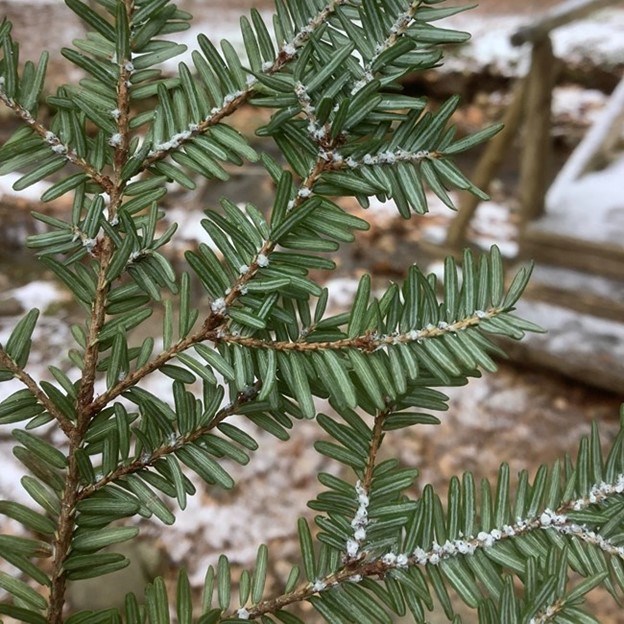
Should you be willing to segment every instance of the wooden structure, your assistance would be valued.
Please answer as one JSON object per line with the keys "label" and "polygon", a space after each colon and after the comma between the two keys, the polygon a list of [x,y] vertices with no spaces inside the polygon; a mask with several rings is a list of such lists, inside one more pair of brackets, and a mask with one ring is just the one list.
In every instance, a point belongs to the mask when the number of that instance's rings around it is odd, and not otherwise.
{"label": "wooden structure", "polygon": [[[559,62],[554,56],[550,34],[554,29],[584,17],[597,10],[618,4],[624,0],[567,0],[532,24],[521,28],[511,36],[512,44],[518,46],[529,42],[532,46],[531,65],[526,77],[518,81],[514,90],[511,103],[503,119],[505,127],[488,145],[472,177],[475,184],[481,188],[487,189],[497,172],[519,131],[523,130],[524,138],[520,169],[520,218],[523,235],[521,243],[531,244],[525,235],[530,229],[530,224],[544,214],[544,204],[552,174],[551,115],[552,91],[555,86]],[[467,193],[463,193],[459,203],[459,210],[448,231],[444,247],[457,250],[463,246],[468,226],[479,204],[479,199]],[[535,244],[544,242],[541,237]],[[624,263],[624,246],[621,257]]]}
{"label": "wooden structure", "polygon": [[[505,348],[512,358],[528,364],[553,368],[571,377],[624,395],[624,156],[609,165],[609,157],[624,128],[624,78],[614,91],[606,108],[549,187],[552,178],[551,111],[552,90],[556,82],[559,63],[553,54],[550,35],[553,29],[623,0],[568,0],[534,23],[518,30],[511,38],[513,45],[532,44],[531,64],[527,76],[517,82],[504,118],[505,128],[489,143],[472,177],[476,185],[487,189],[519,132],[523,130],[523,145],[520,161],[520,221],[519,258],[535,260],[534,273],[526,296],[518,304],[518,313],[548,329],[546,334],[530,335],[519,343],[506,343]],[[473,196],[463,192],[459,204],[459,211],[449,228],[444,251],[453,253],[464,246],[466,230],[480,202]],[[604,167],[602,171],[591,173],[598,166]]]}

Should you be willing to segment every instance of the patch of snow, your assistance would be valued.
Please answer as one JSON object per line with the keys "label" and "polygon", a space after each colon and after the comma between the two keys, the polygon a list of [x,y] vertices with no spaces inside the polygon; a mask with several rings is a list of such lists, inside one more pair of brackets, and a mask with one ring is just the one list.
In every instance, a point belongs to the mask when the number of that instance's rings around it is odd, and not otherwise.
{"label": "patch of snow", "polygon": [[25,311],[37,308],[44,312],[51,305],[60,301],[69,301],[69,294],[55,283],[50,281],[36,280],[25,285],[5,292],[4,295],[17,300]]}
{"label": "patch of snow", "polygon": [[603,170],[589,173],[559,189],[555,197],[547,197],[547,213],[535,227],[540,230],[555,231],[561,235],[601,242],[607,242],[619,244],[624,240],[624,197],[621,191],[624,178],[624,155]]}
{"label": "patch of snow", "polygon": [[[472,38],[465,44],[460,47],[449,49],[441,71],[446,72],[454,71],[464,73],[488,68],[492,74],[504,76],[514,76],[523,75],[528,67],[530,54],[528,45],[517,47],[511,46],[510,37],[517,29],[528,24],[525,16],[508,16],[476,17],[468,14],[448,18],[442,22],[443,26],[471,32]],[[591,16],[555,30],[552,34],[553,48],[555,55],[559,58],[564,58],[568,64],[579,65],[588,61],[595,65],[616,66],[624,62],[624,39],[621,35],[624,29],[624,11],[620,9],[611,9],[598,12]]]}
{"label": "patch of snow", "polygon": [[381,224],[384,224],[396,218],[398,214],[398,210],[396,204],[392,199],[385,201],[381,201],[374,196],[369,199],[369,207],[367,210],[374,211],[376,222],[378,219]]}
{"label": "patch of snow", "polygon": [[353,302],[358,286],[358,280],[354,278],[336,278],[326,281],[325,286],[329,292],[329,307],[331,311],[349,309]]}
{"label": "patch of snow", "polygon": [[542,326],[548,332],[544,334],[528,334],[524,341],[530,345],[539,345],[549,353],[565,357],[567,360],[580,359],[590,357],[598,361],[608,356],[609,360],[615,363],[624,362],[624,327],[621,323],[593,316],[579,314],[575,311],[543,302],[523,300],[521,299],[516,305],[518,315]]}
{"label": "patch of snow", "polygon": [[487,68],[491,73],[506,76],[515,76],[524,74],[528,66],[528,56],[523,49],[513,47],[510,42],[510,36],[525,22],[518,16],[496,16],[484,19],[483,17],[476,18],[469,15],[463,15],[444,20],[444,27],[467,31],[472,34],[471,39],[465,44],[447,49],[441,71],[467,73]]}
{"label": "patch of snow", "polygon": [[607,278],[592,274],[585,274],[578,271],[537,263],[533,269],[532,278],[532,283],[543,285],[557,290],[583,292],[592,296],[624,302],[624,281]]}
{"label": "patch of snow", "polygon": [[40,201],[41,195],[45,192],[52,186],[50,183],[43,181],[36,182],[20,192],[13,190],[13,184],[23,177],[24,173],[6,173],[0,177],[0,199],[5,196],[17,196],[21,199],[35,203]]}
{"label": "patch of snow", "polygon": [[552,111],[555,118],[562,118],[566,121],[582,122],[583,124],[590,125],[595,121],[606,104],[609,97],[600,91],[593,89],[586,89],[576,85],[557,86],[553,91]]}
{"label": "patch of snow", "polygon": [[546,199],[547,206],[559,204],[566,188],[577,182],[585,172],[590,170],[596,155],[615,145],[617,138],[624,128],[624,78],[615,89],[607,105],[599,116],[597,121],[591,128],[565,164],[549,190]]}
{"label": "patch of snow", "polygon": [[497,244],[503,256],[508,257],[515,257],[518,252],[518,244],[516,240],[517,229],[511,218],[509,206],[493,201],[480,203],[471,225],[470,240],[482,249],[489,250],[492,245]]}

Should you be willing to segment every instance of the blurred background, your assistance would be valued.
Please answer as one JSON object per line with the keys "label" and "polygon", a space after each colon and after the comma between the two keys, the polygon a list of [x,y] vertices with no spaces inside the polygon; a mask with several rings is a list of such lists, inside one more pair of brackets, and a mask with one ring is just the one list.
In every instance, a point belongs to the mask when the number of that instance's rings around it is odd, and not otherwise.
{"label": "blurred background", "polygon": [[[517,345],[505,344],[512,358],[501,363],[498,372],[449,391],[451,405],[438,427],[419,428],[385,440],[384,453],[422,470],[415,496],[426,482],[445,489],[450,477],[471,469],[477,478],[495,476],[501,461],[509,462],[513,474],[576,452],[580,437],[589,433],[592,420],[599,421],[605,444],[617,433],[619,406],[624,396],[624,51],[624,3],[615,1],[482,0],[477,8],[446,20],[447,26],[472,32],[470,43],[448,48],[444,66],[406,79],[407,93],[428,96],[433,107],[457,92],[463,101],[453,120],[461,136],[503,119],[507,128],[488,145],[460,157],[461,169],[493,198],[479,205],[463,194],[454,194],[459,211],[453,214],[431,195],[430,215],[403,221],[392,204],[373,202],[366,212],[350,201],[341,201],[371,222],[371,229],[340,250],[335,273],[314,275],[329,288],[334,311],[348,306],[362,272],[371,272],[378,287],[402,278],[409,263],[439,273],[445,254],[459,255],[466,245],[479,250],[498,243],[511,270],[532,258],[535,262],[534,279],[518,312],[548,330]],[[141,593],[143,581],[158,571],[172,580],[179,565],[187,566],[194,588],[200,588],[206,568],[225,552],[236,568],[252,564],[259,543],[270,545],[273,591],[279,592],[291,564],[297,562],[296,517],[313,514],[305,505],[320,489],[315,473],[338,470],[311,448],[321,434],[313,423],[301,423],[286,445],[260,432],[261,447],[247,468],[231,466],[238,485],[229,493],[202,488],[171,529],[145,521],[142,541],[132,552],[134,566],[116,580],[106,580],[107,593],[87,583],[74,585],[71,596],[73,608],[97,608],[100,597],[122,596],[130,587]],[[0,342],[4,341],[19,316],[32,307],[42,308],[32,359],[35,378],[46,378],[49,363],[69,371],[71,363],[62,356],[72,340],[68,329],[78,316],[65,291],[25,248],[25,237],[34,231],[31,209],[61,215],[71,207],[67,196],[43,206],[39,201],[43,183],[18,194],[10,188],[17,176],[0,177]],[[15,40],[22,42],[20,59],[36,59],[43,48],[52,51],[48,90],[81,77],[55,51],[83,34],[83,27],[59,0],[0,0],[0,15],[13,20]],[[217,206],[221,196],[270,208],[274,188],[258,166],[251,164],[231,171],[228,182],[202,182],[192,194],[174,186],[162,204],[168,220],[180,223],[179,236],[171,251],[175,262],[203,239],[200,224],[203,209]],[[243,50],[237,19],[252,6],[271,14],[271,0],[183,0],[177,4],[195,15],[192,29],[175,37],[193,49],[199,31],[216,41],[224,37]],[[19,483],[21,468],[12,458],[6,432],[0,431],[0,497],[30,502]],[[252,132],[267,118],[267,111],[250,107],[238,112],[232,123],[261,149],[267,149]],[[590,608],[602,622],[622,622],[620,611],[596,591]],[[0,108],[0,143],[18,127],[8,112]],[[156,312],[144,333],[158,336],[162,322]],[[9,382],[0,385],[0,399],[19,388]],[[3,532],[17,527],[0,519]],[[165,67],[172,73],[179,59]],[[198,287],[197,301],[206,304]],[[313,612],[305,620],[316,622]]]}

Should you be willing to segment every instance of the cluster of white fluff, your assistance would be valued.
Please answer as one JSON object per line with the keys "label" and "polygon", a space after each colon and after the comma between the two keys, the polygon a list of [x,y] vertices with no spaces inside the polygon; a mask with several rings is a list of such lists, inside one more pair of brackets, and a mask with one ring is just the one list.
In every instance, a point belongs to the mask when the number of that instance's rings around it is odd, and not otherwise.
{"label": "cluster of white fluff", "polygon": [[[563,534],[572,536],[595,545],[608,554],[624,559],[624,546],[617,546],[607,539],[585,526],[570,522],[568,517],[563,513],[547,508],[536,518],[531,520],[518,518],[513,525],[504,525],[501,529],[496,528],[488,532],[482,531],[475,536],[466,537],[460,534],[460,539],[448,540],[443,544],[433,543],[430,549],[426,550],[420,547],[415,548],[412,553],[386,553],[380,560],[390,568],[407,566],[409,562],[419,565],[431,564],[436,565],[446,558],[458,555],[472,555],[479,548],[490,548],[501,540],[523,534],[536,529],[555,530]],[[566,505],[575,510],[580,510],[599,502],[612,495],[624,493],[624,474],[619,474],[613,484],[603,483],[594,485],[587,497],[582,497]]]}
{"label": "cluster of white fluff", "polygon": [[346,554],[351,559],[356,558],[359,554],[361,546],[366,538],[366,528],[368,524],[368,508],[370,501],[368,494],[362,483],[358,480],[355,485],[355,489],[357,496],[358,508],[354,517],[351,522],[351,526],[354,530],[353,536],[347,540],[346,547]]}
{"label": "cluster of white fluff", "polygon": [[221,315],[225,314],[227,310],[227,306],[224,298],[216,298],[211,304],[211,309],[214,314],[221,314]]}
{"label": "cluster of white fluff", "polygon": [[[416,152],[410,152],[402,149],[398,149],[394,151],[388,150],[375,154],[366,154],[359,160],[352,157],[349,157],[344,161],[348,167],[355,169],[364,166],[384,165],[387,164],[392,165],[398,162],[411,162],[416,163],[430,158],[432,153],[427,150],[420,150]],[[337,162],[335,158],[333,162]],[[339,161],[342,162],[342,157]]]}
{"label": "cluster of white fluff", "polygon": [[162,151],[167,151],[176,149],[185,141],[191,138],[194,132],[189,128],[181,132],[174,134],[168,141],[154,145],[153,149],[149,153],[150,156]]}
{"label": "cluster of white fluff", "polygon": [[268,257],[263,253],[259,253],[257,257],[256,258],[256,264],[261,268],[265,268],[265,267],[269,266],[270,261]]}

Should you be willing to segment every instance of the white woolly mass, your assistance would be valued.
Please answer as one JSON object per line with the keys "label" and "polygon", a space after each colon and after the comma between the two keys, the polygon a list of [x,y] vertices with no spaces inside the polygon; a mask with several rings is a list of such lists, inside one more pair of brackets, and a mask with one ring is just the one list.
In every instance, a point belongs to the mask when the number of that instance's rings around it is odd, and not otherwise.
{"label": "white woolly mass", "polygon": [[249,620],[250,616],[249,612],[245,607],[238,609],[237,614],[238,619],[243,620]]}
{"label": "white woolly mass", "polygon": [[282,49],[285,54],[289,56],[294,56],[296,52],[296,46],[291,43],[286,43]]}
{"label": "white woolly mass", "polygon": [[[450,557],[460,555],[471,556],[479,548],[490,548],[500,541],[536,529],[555,530],[566,535],[570,535],[596,546],[608,554],[624,559],[624,546],[618,546],[606,538],[585,526],[571,523],[566,515],[547,508],[538,517],[531,519],[517,518],[514,525],[503,525],[501,529],[495,528],[488,532],[482,531],[475,536],[464,536],[460,534],[460,539],[448,540],[442,545],[434,542],[429,551],[417,546],[411,554],[387,552],[379,560],[389,568],[404,567],[410,563],[418,565],[436,565]],[[609,496],[624,493],[624,474],[619,474],[612,483],[602,483],[594,485],[587,496],[566,504],[566,508],[581,510],[592,504],[603,501]]]}
{"label": "white woolly mass", "polygon": [[211,309],[213,313],[218,314],[225,314],[227,307],[224,298],[219,298],[214,300],[211,304]]}
{"label": "white woolly mass", "polygon": [[370,502],[368,494],[366,490],[359,480],[355,483],[355,489],[357,496],[357,500],[359,505],[354,517],[350,523],[354,531],[353,537],[348,539],[346,545],[346,553],[349,558],[356,558],[359,554],[361,544],[366,538],[367,533],[366,529],[368,522],[368,513],[367,509]]}
{"label": "white woolly mass", "polygon": [[316,579],[312,586],[312,590],[315,592],[322,592],[326,587],[327,586],[325,582],[319,579]]}
{"label": "white woolly mass", "polygon": [[122,142],[122,135],[119,133],[115,133],[113,134],[112,134],[108,141],[109,145],[116,147],[120,146]]}
{"label": "white woolly mass", "polygon": [[265,254],[261,253],[259,253],[256,259],[256,263],[260,268],[264,268],[268,266],[270,262],[269,258],[265,255]]}
{"label": "white woolly mass", "polygon": [[191,124],[194,128],[189,127],[188,129],[174,135],[166,142],[156,144],[150,152],[150,156],[161,151],[167,151],[175,149],[181,145],[183,141],[187,140],[192,137],[192,132],[198,129],[198,124]]}

